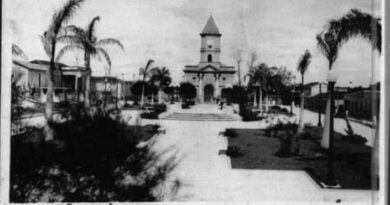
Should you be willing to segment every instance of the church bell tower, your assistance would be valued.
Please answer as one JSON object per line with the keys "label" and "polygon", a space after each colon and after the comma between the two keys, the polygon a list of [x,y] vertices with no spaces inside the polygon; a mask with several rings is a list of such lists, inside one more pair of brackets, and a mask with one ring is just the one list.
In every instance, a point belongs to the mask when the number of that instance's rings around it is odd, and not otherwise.
{"label": "church bell tower", "polygon": [[200,35],[201,37],[200,61],[200,67],[202,67],[206,65],[211,65],[219,69],[220,65],[220,39],[222,34],[220,33],[212,16],[211,14],[207,22]]}

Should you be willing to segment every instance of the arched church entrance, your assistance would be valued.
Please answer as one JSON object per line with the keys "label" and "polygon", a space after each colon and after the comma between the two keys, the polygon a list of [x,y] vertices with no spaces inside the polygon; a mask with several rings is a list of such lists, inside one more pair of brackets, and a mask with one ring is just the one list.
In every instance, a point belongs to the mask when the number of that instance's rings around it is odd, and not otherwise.
{"label": "arched church entrance", "polygon": [[214,87],[210,84],[209,84],[205,86],[204,89],[204,102],[212,102],[214,95]]}

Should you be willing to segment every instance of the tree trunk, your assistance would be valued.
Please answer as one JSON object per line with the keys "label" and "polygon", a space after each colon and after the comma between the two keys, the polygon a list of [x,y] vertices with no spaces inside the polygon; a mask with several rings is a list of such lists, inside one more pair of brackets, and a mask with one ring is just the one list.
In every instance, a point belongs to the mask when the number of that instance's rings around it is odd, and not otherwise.
{"label": "tree trunk", "polygon": [[269,102],[268,97],[268,93],[265,93],[265,110],[267,114],[269,110],[269,103],[268,100]]}
{"label": "tree trunk", "polygon": [[142,86],[141,101],[141,109],[144,104],[144,89],[145,85],[144,87],[145,81],[145,76],[144,74],[142,82]]}
{"label": "tree trunk", "polygon": [[152,102],[151,102],[153,106],[154,104],[154,93],[152,91]]}
{"label": "tree trunk", "polygon": [[304,88],[303,90],[304,82],[304,77],[302,73],[301,91],[300,107],[299,122],[299,126],[298,133],[302,133],[304,126]]}
{"label": "tree trunk", "polygon": [[90,84],[91,76],[90,59],[90,54],[87,52],[85,52],[85,66],[88,72],[86,76],[85,88],[84,105],[87,110],[90,106]]}
{"label": "tree trunk", "polygon": [[260,110],[261,114],[263,112],[262,107],[263,107],[262,102],[262,89],[263,88],[259,87],[259,100],[258,98],[259,101],[258,106]]}
{"label": "tree trunk", "polygon": [[45,140],[46,141],[50,141],[54,139],[54,131],[52,127],[51,128],[51,124],[53,121],[53,108],[54,106],[53,101],[54,81],[54,76],[55,64],[54,60],[56,43],[54,41],[52,44],[51,58],[50,62],[50,66],[48,70],[47,81],[47,91],[46,96],[45,113],[46,123],[44,128]]}
{"label": "tree trunk", "polygon": [[257,106],[257,102],[256,95],[257,94],[255,89],[253,93],[254,94],[253,99],[253,104],[255,108]]}
{"label": "tree trunk", "polygon": [[162,102],[162,89],[160,88],[158,92],[158,104],[161,104]]}

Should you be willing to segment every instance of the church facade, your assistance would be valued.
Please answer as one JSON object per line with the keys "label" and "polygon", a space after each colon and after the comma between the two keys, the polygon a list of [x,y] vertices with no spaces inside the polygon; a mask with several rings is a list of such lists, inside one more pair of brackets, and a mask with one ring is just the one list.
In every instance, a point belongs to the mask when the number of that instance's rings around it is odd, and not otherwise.
{"label": "church facade", "polygon": [[202,103],[213,102],[213,100],[220,97],[222,89],[232,85],[234,82],[234,78],[235,70],[234,66],[227,66],[221,63],[220,59],[221,51],[221,47],[220,40],[222,35],[219,31],[212,16],[211,15],[201,33],[200,60],[198,65],[186,65],[183,71],[185,73],[184,77],[186,82],[192,83],[197,89],[197,98],[198,102]]}

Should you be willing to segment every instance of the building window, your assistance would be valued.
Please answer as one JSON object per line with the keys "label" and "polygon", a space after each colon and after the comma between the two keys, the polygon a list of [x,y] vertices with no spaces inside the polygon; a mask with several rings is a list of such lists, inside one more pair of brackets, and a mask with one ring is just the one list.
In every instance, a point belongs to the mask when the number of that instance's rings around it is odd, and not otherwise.
{"label": "building window", "polygon": [[208,60],[208,62],[212,62],[212,55],[210,53],[207,58]]}
{"label": "building window", "polygon": [[226,79],[226,77],[221,78],[225,81]]}
{"label": "building window", "polygon": [[212,45],[208,45],[208,48],[212,48]]}
{"label": "building window", "polygon": [[196,80],[196,77],[191,78],[194,80]]}

